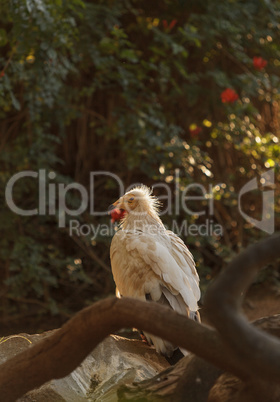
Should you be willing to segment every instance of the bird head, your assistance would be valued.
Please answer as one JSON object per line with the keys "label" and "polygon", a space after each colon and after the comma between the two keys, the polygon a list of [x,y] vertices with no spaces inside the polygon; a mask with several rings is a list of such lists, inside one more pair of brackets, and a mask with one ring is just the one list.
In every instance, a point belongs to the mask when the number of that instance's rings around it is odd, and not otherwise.
{"label": "bird head", "polygon": [[141,214],[144,215],[148,214],[157,216],[158,210],[160,204],[157,198],[151,195],[152,190],[146,186],[142,185],[137,187],[136,187],[129,191],[123,196],[118,199],[117,201],[112,204],[114,208],[124,212],[122,218],[127,216],[127,214],[133,214],[137,215]]}

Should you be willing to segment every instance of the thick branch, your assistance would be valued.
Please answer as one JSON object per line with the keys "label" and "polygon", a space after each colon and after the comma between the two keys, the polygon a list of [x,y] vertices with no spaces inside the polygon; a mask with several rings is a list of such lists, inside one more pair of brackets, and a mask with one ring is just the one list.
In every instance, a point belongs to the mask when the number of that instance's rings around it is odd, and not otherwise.
{"label": "thick branch", "polygon": [[124,327],[136,327],[162,337],[176,344],[185,348],[224,369],[238,374],[236,357],[224,347],[215,331],[208,328],[155,303],[142,302],[134,299],[122,299],[110,298],[96,303],[90,307],[83,310],[70,320],[60,329],[53,334],[6,362],[0,366],[0,395],[5,395],[5,402],[12,402],[30,390],[38,387],[51,379],[64,377],[73,371],[100,341],[113,332]]}
{"label": "thick branch", "polygon": [[168,308],[155,303],[140,302],[134,299],[108,299],[98,302],[79,313],[53,334],[6,362],[0,366],[0,395],[5,395],[5,402],[12,402],[30,390],[35,388],[54,378],[61,378],[72,372],[100,341],[113,332],[124,327],[136,327],[165,339],[192,352],[198,356],[223,369],[231,372],[244,379],[251,377],[251,372],[270,381],[278,382],[279,378],[280,353],[279,348],[280,344],[276,338],[268,336],[251,327],[241,315],[238,310],[241,303],[241,294],[247,287],[251,281],[256,267],[260,267],[280,256],[280,239],[279,235],[250,248],[236,259],[222,275],[221,279],[214,284],[207,298],[208,308],[212,318],[220,332],[227,340],[231,348],[221,341],[220,335],[213,330],[176,313]]}
{"label": "thick branch", "polygon": [[215,282],[208,290],[205,300],[205,305],[212,322],[228,345],[239,357],[239,367],[247,370],[248,374],[263,380],[278,382],[280,377],[280,341],[274,337],[263,332],[251,326],[240,312],[240,308],[244,294],[259,269],[280,257],[280,235],[278,234],[249,247],[229,264],[226,270],[221,273]]}
{"label": "thick branch", "polygon": [[[118,391],[118,396],[121,401],[146,401],[157,402],[170,401],[174,402],[197,401],[206,401],[210,390],[217,379],[223,371],[202,359],[194,355],[190,354],[175,365],[170,367],[154,377],[144,381],[137,383],[121,385]],[[280,315],[274,315],[276,316],[266,317],[256,321],[252,325],[256,326],[268,332],[280,337]],[[262,400],[268,401],[268,393],[271,393],[272,384],[269,384],[269,390],[266,395]],[[245,389],[245,383],[238,379],[239,384],[243,383]],[[252,399],[256,402],[256,397]],[[249,386],[246,382],[246,388]],[[233,376],[229,378],[237,378]]]}

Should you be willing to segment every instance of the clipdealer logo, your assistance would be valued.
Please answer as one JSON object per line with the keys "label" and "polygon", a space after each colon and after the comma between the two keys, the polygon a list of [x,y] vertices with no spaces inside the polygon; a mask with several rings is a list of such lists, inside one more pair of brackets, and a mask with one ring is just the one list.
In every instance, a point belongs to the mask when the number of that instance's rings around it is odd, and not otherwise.
{"label": "clipdealer logo", "polygon": [[255,227],[269,234],[273,234],[275,230],[275,211],[274,213],[275,205],[275,193],[274,189],[275,185],[275,174],[274,169],[271,169],[266,172],[262,174],[260,180],[260,184],[264,187],[270,187],[270,189],[264,190],[262,192],[262,215],[260,220],[251,217],[242,210],[242,205],[241,199],[243,195],[247,193],[258,189],[258,185],[257,178],[254,178],[244,185],[241,189],[239,193],[238,200],[238,205],[239,211],[242,217],[248,222]]}
{"label": "clipdealer logo", "polygon": [[[11,211],[21,216],[44,215],[57,215],[59,228],[65,228],[69,221],[69,229],[82,235],[89,235],[92,230],[92,224],[83,224],[81,229],[79,219],[66,220],[66,217],[78,217],[88,209],[91,216],[108,216],[108,211],[97,211],[95,203],[95,181],[97,177],[104,176],[116,182],[119,191],[118,198],[140,183],[135,183],[125,189],[123,182],[116,174],[105,171],[90,172],[89,189],[78,183],[69,183],[69,184],[54,182],[57,173],[41,169],[37,171],[25,171],[17,173],[10,178],[6,186],[5,193],[6,202]],[[214,216],[214,192],[218,188],[225,188],[226,184],[204,186],[198,183],[192,183],[184,188],[180,188],[180,171],[176,170],[174,180],[174,193],[168,184],[160,182],[153,185],[153,189],[160,189],[164,195],[158,196],[159,200],[165,202],[166,208],[160,212],[160,215],[178,216],[182,211],[188,216]],[[249,216],[242,208],[242,196],[259,188],[255,177],[241,188],[238,197],[238,209],[242,217],[253,226],[270,234],[275,231],[274,212],[274,194],[275,178],[274,169],[270,169],[261,175],[260,184],[268,189],[262,191],[263,204],[261,221]],[[24,209],[15,201],[14,188],[17,182],[27,177],[38,180],[38,207],[31,209]],[[186,227],[187,220],[183,222],[184,226],[178,229],[179,233],[183,232],[193,236],[196,228],[196,235],[222,235],[223,229],[221,225],[215,223],[212,219],[208,219],[206,230],[203,224],[193,224]],[[189,201],[204,201],[205,210],[193,211],[190,207]],[[67,199],[73,191],[80,194],[77,200],[77,206],[70,208]],[[105,232],[108,233],[108,227]]]}
{"label": "clipdealer logo", "polygon": [[[17,173],[10,178],[6,186],[5,194],[7,206],[15,213],[22,216],[43,215],[58,215],[58,219],[59,227],[65,227],[66,223],[66,216],[76,217],[88,210],[91,216],[108,216],[108,210],[102,211],[98,211],[95,202],[95,181],[97,177],[106,176],[116,183],[119,193],[117,197],[119,198],[134,187],[142,183],[134,183],[125,189],[123,182],[116,174],[105,171],[90,172],[89,189],[78,183],[72,183],[68,184],[51,182],[56,178],[56,174],[52,172],[47,173],[43,168],[39,172],[33,171],[25,171]],[[204,201],[207,205],[208,215],[214,216],[214,201],[213,186],[210,184],[208,188],[198,183],[192,183],[182,189],[179,185],[179,170],[175,175],[175,181],[174,198],[170,187],[165,183],[160,182],[153,185],[153,189],[162,189],[165,194],[158,197],[159,201],[165,201],[166,207],[160,213],[160,215],[179,215],[181,211],[190,216],[194,215],[197,216],[206,215],[206,210],[194,211],[190,208],[189,201]],[[19,206],[19,201],[15,202],[14,191],[14,187],[16,183],[27,178],[37,179],[39,200],[37,208],[29,209],[24,209]],[[75,208],[70,208],[66,198],[74,191],[79,193],[79,206]],[[194,193],[199,195],[190,195]]]}
{"label": "clipdealer logo", "polygon": [[[58,222],[60,228],[66,228],[66,215],[77,217],[81,215],[89,206],[90,210],[90,214],[94,216],[101,216],[108,215],[108,211],[94,211],[94,181],[96,176],[104,175],[116,180],[119,186],[120,193],[119,198],[124,192],[124,186],[120,178],[113,173],[104,171],[90,172],[90,194],[83,185],[74,182],[69,184],[48,182],[48,179],[53,181],[56,177],[55,172],[50,172],[47,174],[46,170],[40,168],[39,172],[33,171],[25,171],[17,173],[10,178],[6,186],[5,193],[6,202],[11,211],[22,216],[45,215],[56,215],[58,212]],[[15,202],[14,199],[13,192],[16,182],[26,177],[30,177],[38,180],[38,189],[39,199],[38,208],[28,210],[20,208]],[[72,189],[79,192],[81,201],[79,207],[75,209],[70,209],[66,201],[67,195]]]}

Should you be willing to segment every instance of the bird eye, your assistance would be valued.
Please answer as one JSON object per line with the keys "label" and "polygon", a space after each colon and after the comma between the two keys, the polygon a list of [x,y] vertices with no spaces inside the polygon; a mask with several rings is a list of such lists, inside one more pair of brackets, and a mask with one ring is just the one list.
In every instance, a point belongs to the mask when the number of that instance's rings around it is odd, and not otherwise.
{"label": "bird eye", "polygon": [[128,203],[132,203],[134,201],[134,197],[131,197],[128,201]]}

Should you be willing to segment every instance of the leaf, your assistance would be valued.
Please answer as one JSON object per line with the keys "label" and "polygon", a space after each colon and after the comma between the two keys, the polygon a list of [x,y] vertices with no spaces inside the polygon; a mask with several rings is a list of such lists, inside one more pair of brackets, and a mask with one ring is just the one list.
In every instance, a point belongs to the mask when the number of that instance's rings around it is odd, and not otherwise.
{"label": "leaf", "polygon": [[19,111],[21,108],[21,106],[19,102],[14,95],[13,92],[10,92],[10,94],[13,106]]}
{"label": "leaf", "polygon": [[5,46],[7,44],[8,40],[6,31],[4,29],[0,29],[0,47]]}
{"label": "leaf", "polygon": [[184,78],[188,78],[188,74],[186,66],[185,66],[181,63],[178,61],[174,61],[174,63],[178,70]]}
{"label": "leaf", "polygon": [[171,46],[172,46],[172,50],[174,55],[181,54],[179,53],[184,54],[185,58],[186,57],[188,53],[185,48],[181,45],[177,44],[178,43],[173,42]]}
{"label": "leaf", "polygon": [[132,49],[125,49],[120,52],[120,57],[124,59],[126,59],[130,61],[135,63],[136,62],[138,61],[138,58],[134,50]]}

